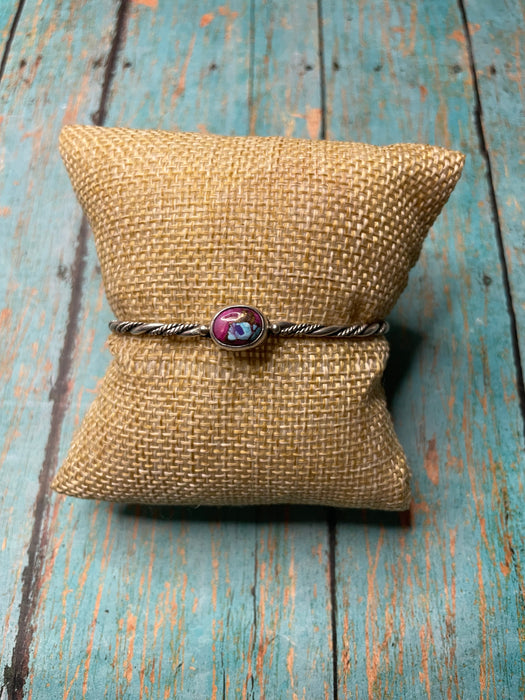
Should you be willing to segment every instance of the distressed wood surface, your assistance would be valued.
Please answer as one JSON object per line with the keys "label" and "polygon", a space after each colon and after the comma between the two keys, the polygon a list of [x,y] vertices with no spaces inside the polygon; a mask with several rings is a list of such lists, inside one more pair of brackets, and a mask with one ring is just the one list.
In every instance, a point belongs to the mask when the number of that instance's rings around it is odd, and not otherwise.
{"label": "distressed wood surface", "polygon": [[[324,42],[332,50],[327,58],[328,136],[377,142],[417,140],[457,147],[467,153],[465,172],[456,192],[432,231],[406,293],[390,318],[395,326],[394,362],[403,373],[390,395],[396,427],[414,470],[414,499],[410,520],[393,529],[380,518],[364,525],[342,515],[337,525],[337,595],[340,693],[344,697],[358,696],[403,698],[468,697],[521,698],[523,687],[519,672],[509,672],[509,659],[519,660],[521,653],[518,621],[523,622],[520,540],[523,530],[521,467],[523,440],[509,317],[501,313],[506,301],[487,171],[474,115],[476,104],[464,25],[457,4],[449,2],[388,6],[376,1],[349,11],[346,3],[325,3]],[[383,15],[380,31],[373,31],[377,16]],[[359,672],[365,668],[367,683]]]}
{"label": "distressed wood surface", "polygon": [[[517,698],[525,695],[523,633],[523,419],[518,398],[523,391],[517,337],[523,329],[522,236],[519,226],[519,155],[509,127],[517,124],[522,99],[518,40],[525,26],[514,6],[504,18],[488,2],[384,3],[234,1],[227,5],[149,0],[94,3],[24,1],[0,6],[0,50],[7,50],[0,90],[0,238],[5,259],[0,276],[0,327],[9,341],[0,357],[2,412],[0,416],[1,617],[2,622],[0,698],[192,698],[196,697],[311,698]],[[316,508],[199,509],[151,508],[79,501],[49,493],[49,481],[92,397],[109,359],[104,346],[109,318],[94,247],[59,161],[55,140],[63,122],[97,123],[243,134],[254,133],[386,142],[419,140],[463,149],[468,156],[464,177],[429,237],[404,297],[392,316],[392,355],[386,383],[397,429],[414,469],[414,503],[410,514],[332,511]]]}
{"label": "distressed wood surface", "polygon": [[321,49],[319,45],[318,12],[317,3],[309,0],[299,3],[275,2],[267,0],[254,5],[253,109],[251,115],[251,132],[260,135],[282,135],[305,138],[319,138],[321,126]]}
{"label": "distressed wood surface", "polygon": [[8,52],[8,46],[12,36],[17,20],[17,11],[19,3],[15,0],[4,0],[0,6],[0,66],[3,66]]}
{"label": "distressed wood surface", "polygon": [[[61,368],[66,333],[80,212],[73,201],[62,199],[68,184],[55,146],[62,122],[88,117],[97,108],[104,72],[96,63],[100,50],[109,49],[115,16],[113,5],[102,9],[94,2],[85,5],[26,2],[14,35],[0,85],[1,166],[0,171],[0,228],[3,262],[0,274],[0,326],[3,342],[0,358],[1,393],[0,474],[1,549],[2,575],[0,579],[1,647],[3,682],[10,685],[14,674],[26,672],[32,634],[30,621],[35,601],[35,591],[42,583],[42,559],[47,546],[40,525],[49,500],[47,475],[55,466],[59,421],[67,403],[67,378]],[[16,647],[20,668],[14,669],[11,662]]]}
{"label": "distressed wood surface", "polygon": [[516,321],[519,350],[522,360],[525,356],[525,277],[523,270],[525,263],[525,253],[523,200],[525,171],[524,161],[525,147],[525,77],[522,69],[525,64],[525,7],[523,3],[515,3],[504,0],[498,4],[499,11],[495,12],[491,0],[478,0],[466,3],[466,16],[470,29],[470,39],[476,78],[475,88],[479,94],[479,125],[486,150],[486,158],[492,185],[491,197],[495,224],[500,230],[505,261],[508,271],[508,282],[512,291],[511,302]]}

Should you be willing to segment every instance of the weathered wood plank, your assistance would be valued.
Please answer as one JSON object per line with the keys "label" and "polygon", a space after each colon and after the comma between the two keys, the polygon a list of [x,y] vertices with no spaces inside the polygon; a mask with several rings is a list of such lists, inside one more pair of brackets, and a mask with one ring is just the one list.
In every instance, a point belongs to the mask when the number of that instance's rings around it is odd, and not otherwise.
{"label": "weathered wood plank", "polygon": [[352,7],[335,1],[323,2],[329,137],[384,142],[420,140],[460,148],[469,154],[464,176],[427,242],[402,301],[393,315],[392,353],[396,376],[391,376],[391,400],[396,426],[414,470],[414,503],[410,519],[368,514],[361,519],[342,513],[337,529],[337,598],[339,697],[521,697],[519,627],[524,617],[518,606],[522,580],[517,548],[524,517],[509,501],[511,491],[523,493],[519,475],[523,443],[505,298],[483,161],[473,118],[474,100],[461,18],[455,3],[371,2]]}
{"label": "weathered wood plank", "polygon": [[226,693],[235,698],[249,678],[250,660],[246,652],[250,647],[248,620],[253,616],[252,595],[253,567],[238,564],[253,557],[253,539],[244,535],[242,522],[222,523],[208,512],[146,509],[85,503],[57,503],[57,527],[51,540],[53,555],[47,560],[46,579],[49,583],[40,593],[38,622],[39,640],[31,665],[32,691],[36,697],[47,691],[54,696],[64,692],[67,697],[217,697],[224,687]]}
{"label": "weathered wood plank", "polygon": [[259,527],[254,598],[256,609],[254,669],[254,697],[283,698],[331,698],[333,694],[333,674],[329,553],[325,509],[291,507],[287,510],[273,508],[266,511],[266,517]]}
{"label": "weathered wood plank", "polygon": [[[66,688],[69,697],[106,693],[110,696],[242,697],[266,692],[270,697],[287,688],[320,687],[322,692],[331,681],[328,587],[326,579],[326,530],[294,513],[287,517],[280,508],[274,515],[278,522],[268,526],[256,512],[203,509],[198,511],[134,509],[55,498],[44,586],[39,593],[37,627],[40,638],[29,669],[33,694]],[[249,128],[249,94],[250,16],[247,3],[240,2],[211,11],[209,6],[189,3],[183,6],[165,2],[155,7],[132,6],[108,108],[108,124],[246,133]],[[84,300],[72,376],[75,388],[64,426],[61,455],[65,454],[74,426],[85,410],[108,359],[102,348],[110,315],[104,300],[94,250],[90,245],[86,266]],[[304,632],[313,622],[318,628],[313,640]],[[324,563],[316,577],[311,571],[320,560]]]}
{"label": "weathered wood plank", "polygon": [[19,0],[4,0],[0,6],[0,65],[4,59],[4,53],[6,50],[10,35],[16,15],[19,4]]}
{"label": "weathered wood plank", "polygon": [[525,20],[523,3],[514,3],[507,0],[498,3],[498,10],[487,0],[464,3],[476,69],[477,86],[482,105],[480,123],[490,162],[491,174],[497,208],[497,216],[504,248],[516,318],[522,363],[525,355],[525,256],[523,201],[523,181],[525,177],[523,158],[525,151],[525,80],[522,67],[525,63]]}
{"label": "weathered wood plank", "polygon": [[[103,76],[102,59],[109,48],[115,8],[109,5],[102,10],[97,2],[73,3],[40,3],[27,0],[11,46],[0,88],[0,108],[2,167],[0,171],[0,217],[2,236],[3,265],[0,274],[0,322],[3,338],[8,339],[0,358],[2,412],[0,416],[0,494],[2,518],[2,576],[0,582],[2,676],[8,681],[12,672],[11,662],[21,600],[24,606],[22,614],[29,613],[33,601],[29,599],[31,572],[23,569],[28,563],[28,548],[33,541],[32,558],[36,556],[40,534],[38,526],[33,532],[34,507],[39,495],[39,472],[52,458],[57,446],[48,439],[54,411],[60,411],[53,395],[68,318],[68,306],[71,293],[70,271],[73,263],[80,220],[78,209],[72,200],[63,203],[62,196],[68,185],[57,152],[58,131],[63,123],[81,118],[87,119],[97,105]],[[40,493],[40,513],[45,531],[47,514],[45,507],[47,495]]]}
{"label": "weathered wood plank", "polygon": [[[157,2],[138,2],[131,5],[127,36],[111,93],[112,111],[107,122],[138,128],[154,127],[168,129],[244,134],[247,130],[246,117],[249,96],[250,28],[250,7],[247,1],[226,4],[201,2],[176,4],[161,0]],[[126,96],[121,88],[124,84],[131,92]]]}
{"label": "weathered wood plank", "polygon": [[317,3],[311,0],[299,3],[291,3],[280,0],[263,0],[254,4],[254,25],[253,108],[251,114],[251,132],[260,135],[281,135],[308,138],[319,138],[321,130],[321,101]]}

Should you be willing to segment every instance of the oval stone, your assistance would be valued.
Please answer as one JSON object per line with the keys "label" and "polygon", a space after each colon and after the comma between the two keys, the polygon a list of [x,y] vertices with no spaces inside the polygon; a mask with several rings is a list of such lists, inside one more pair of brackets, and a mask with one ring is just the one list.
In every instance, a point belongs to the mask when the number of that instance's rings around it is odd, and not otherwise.
{"label": "oval stone", "polygon": [[267,334],[267,323],[263,314],[255,308],[250,306],[231,306],[222,309],[215,315],[210,325],[210,338],[220,346],[232,350],[242,350],[254,347],[263,341]]}

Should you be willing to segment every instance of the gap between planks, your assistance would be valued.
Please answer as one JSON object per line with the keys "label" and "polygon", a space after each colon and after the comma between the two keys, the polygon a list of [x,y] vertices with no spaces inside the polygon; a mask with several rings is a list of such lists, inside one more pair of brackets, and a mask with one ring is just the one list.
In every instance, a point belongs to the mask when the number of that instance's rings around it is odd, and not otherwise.
{"label": "gap between planks", "polygon": [[519,343],[516,315],[512,295],[507,261],[504,246],[496,193],[493,177],[491,158],[488,150],[483,123],[483,112],[477,75],[471,34],[464,0],[458,0],[458,6],[463,25],[463,30],[465,37],[475,102],[474,113],[475,128],[478,137],[480,152],[486,168],[486,177],[488,188],[491,211],[494,223],[494,229],[497,249],[502,271],[502,281],[510,323],[512,352],[516,374],[516,385],[522,421],[523,433],[525,437],[525,387],[523,367]]}
{"label": "gap between planks", "polygon": [[[78,333],[78,325],[83,289],[89,228],[84,217],[80,226],[71,274],[71,293],[64,341],[59,360],[56,381],[48,396],[52,402],[51,423],[43,462],[39,476],[39,486],[33,510],[33,525],[27,553],[27,562],[22,574],[22,588],[17,630],[10,666],[4,668],[3,688],[7,690],[7,697],[13,700],[21,700],[24,696],[24,687],[29,669],[29,658],[34,632],[33,619],[48,537],[45,527],[49,491],[57,460],[62,426],[69,402],[68,383],[72,367],[74,349]],[[116,20],[114,34],[106,65],[98,110],[93,116],[93,122],[97,125],[102,125],[106,115],[106,106],[127,21],[129,0],[120,0]],[[20,0],[11,28],[9,37],[0,68],[0,80],[3,75],[14,35],[26,0]]]}
{"label": "gap between planks", "polygon": [[19,22],[25,4],[25,0],[19,0],[17,8],[14,15],[2,57],[0,61],[0,82],[4,75],[7,62],[11,47]]}

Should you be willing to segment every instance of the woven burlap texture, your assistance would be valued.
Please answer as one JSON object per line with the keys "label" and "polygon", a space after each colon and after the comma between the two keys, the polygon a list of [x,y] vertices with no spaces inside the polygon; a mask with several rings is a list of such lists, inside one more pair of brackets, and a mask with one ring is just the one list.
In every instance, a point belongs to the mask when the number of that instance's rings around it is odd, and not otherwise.
{"label": "woven burlap texture", "polygon": [[[266,137],[233,137],[69,125],[62,130],[60,147],[71,181],[93,230],[109,304],[118,320],[208,323],[218,308],[245,303],[261,309],[271,320],[333,324],[374,321],[386,317],[405,286],[425,236],[459,178],[465,157],[460,153],[436,147],[408,144],[379,147],[363,144]],[[403,510],[410,502],[410,473],[386,407],[381,380],[388,354],[388,342],[382,337],[365,340],[273,338],[252,351],[232,353],[218,348],[208,339],[110,336],[109,346],[114,359],[54,481],[53,489],[73,496],[130,502],[191,505],[293,503]]]}

